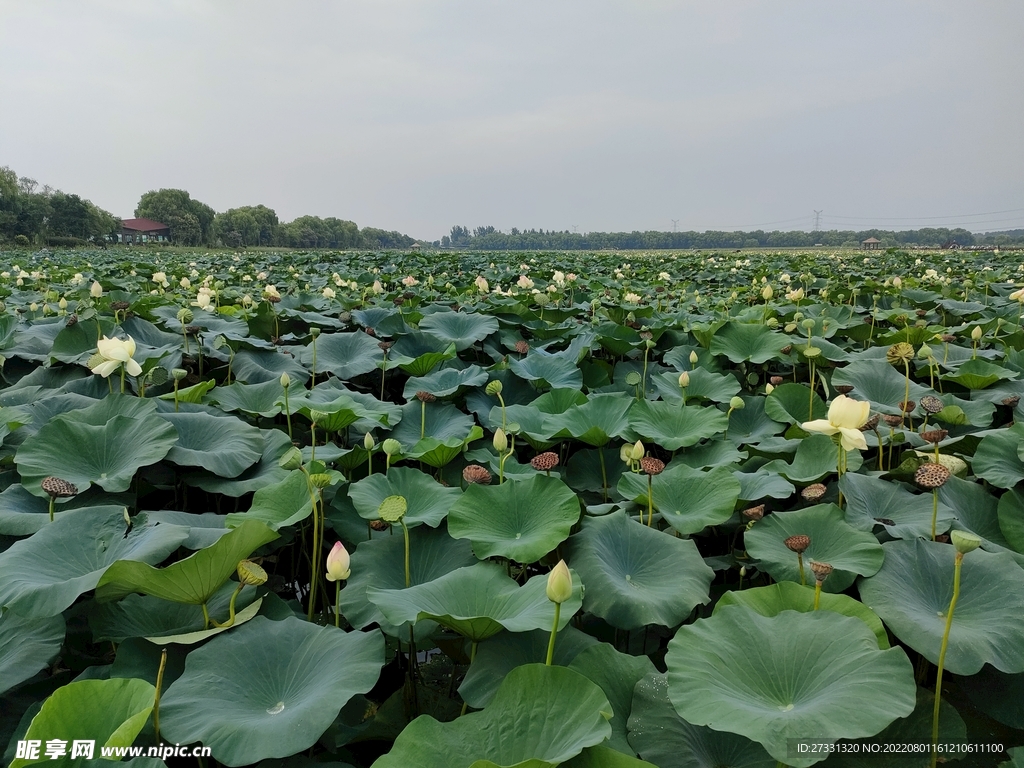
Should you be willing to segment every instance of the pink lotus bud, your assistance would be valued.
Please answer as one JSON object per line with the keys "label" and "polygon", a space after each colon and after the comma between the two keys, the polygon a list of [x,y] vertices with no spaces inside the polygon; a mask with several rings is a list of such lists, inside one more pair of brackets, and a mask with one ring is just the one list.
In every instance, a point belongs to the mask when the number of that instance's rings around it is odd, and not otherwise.
{"label": "pink lotus bud", "polygon": [[335,543],[326,559],[327,579],[331,582],[348,579],[351,573],[350,568],[350,556],[340,541]]}

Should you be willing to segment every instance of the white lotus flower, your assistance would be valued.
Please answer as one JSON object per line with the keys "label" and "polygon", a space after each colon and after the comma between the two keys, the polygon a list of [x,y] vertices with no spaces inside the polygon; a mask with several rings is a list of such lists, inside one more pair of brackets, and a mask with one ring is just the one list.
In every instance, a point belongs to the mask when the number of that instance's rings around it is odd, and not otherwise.
{"label": "white lotus flower", "polygon": [[837,433],[841,434],[841,445],[846,450],[866,450],[868,446],[860,427],[866,423],[870,415],[870,402],[856,400],[839,394],[830,404],[828,418],[805,422],[800,426],[804,431],[833,435]]}
{"label": "white lotus flower", "polygon": [[142,369],[138,362],[132,358],[137,348],[133,338],[129,336],[125,339],[109,338],[105,336],[97,342],[97,350],[102,361],[90,370],[94,373],[107,378],[124,364],[126,373],[132,376],[138,376],[142,374]]}

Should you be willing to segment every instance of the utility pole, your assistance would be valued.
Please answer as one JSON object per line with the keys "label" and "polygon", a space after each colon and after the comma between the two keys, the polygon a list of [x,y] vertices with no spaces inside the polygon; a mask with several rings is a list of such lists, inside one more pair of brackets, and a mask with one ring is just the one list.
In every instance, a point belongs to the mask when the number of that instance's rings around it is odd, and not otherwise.
{"label": "utility pole", "polygon": [[814,232],[818,232],[820,228],[820,218],[823,210],[814,210]]}

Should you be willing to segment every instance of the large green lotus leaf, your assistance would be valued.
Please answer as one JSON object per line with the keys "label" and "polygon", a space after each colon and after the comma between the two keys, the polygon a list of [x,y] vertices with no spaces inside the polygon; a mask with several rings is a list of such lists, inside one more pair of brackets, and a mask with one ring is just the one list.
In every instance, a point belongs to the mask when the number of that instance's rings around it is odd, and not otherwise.
{"label": "large green lotus leaf", "polygon": [[282,374],[288,373],[293,385],[303,385],[309,378],[309,371],[290,355],[278,350],[250,350],[246,349],[237,353],[234,358],[232,371],[237,381],[253,384],[263,383],[280,379]]}
{"label": "large green lotus leaf", "polygon": [[613,626],[622,629],[636,629],[651,624],[671,627],[681,623],[696,605],[709,602],[708,591],[715,572],[705,564],[693,541],[669,535],[635,521],[622,511],[596,518],[587,518],[582,531],[571,538],[570,561],[587,587],[584,597],[584,609],[604,619]]}
{"label": "large green lotus leaf", "polygon": [[[914,494],[898,483],[885,481],[880,478],[848,472],[840,479],[839,488],[847,501],[846,520],[854,527],[863,531],[871,531],[880,524],[891,537],[902,539],[922,537],[930,538],[933,503],[932,494]],[[945,504],[940,504],[937,511],[937,533],[948,531],[953,515]]]}
{"label": "large green lotus leaf", "polygon": [[169,687],[161,700],[161,730],[169,742],[202,742],[219,762],[232,766],[248,765],[263,759],[288,756],[314,745],[352,696],[369,691],[376,682],[384,662],[384,642],[381,633],[345,632],[330,626],[322,628],[293,617],[278,621],[260,617],[217,637],[188,654],[184,673]]}
{"label": "large green lotus leaf", "polygon": [[611,735],[611,707],[601,688],[577,672],[563,667],[528,664],[511,670],[487,709],[443,724],[426,715],[418,717],[402,731],[390,752],[373,763],[373,768],[470,768],[483,766],[552,768],[579,754],[586,747],[598,745]]}
{"label": "large green lotus leaf", "polygon": [[681,628],[669,643],[666,659],[670,698],[680,716],[690,723],[741,734],[760,743],[776,760],[796,768],[805,768],[823,759],[825,754],[808,757],[791,756],[788,751],[788,739],[812,739],[830,741],[871,736],[914,709],[916,691],[912,666],[902,648],[879,649],[876,636],[861,620],[826,611],[803,613],[786,610],[773,617],[763,616],[748,607],[736,605]]}
{"label": "large green lotus leaf", "polygon": [[545,419],[545,425],[550,436],[556,438],[575,438],[591,446],[600,447],[607,445],[613,437],[622,437],[630,425],[629,414],[631,408],[636,401],[632,398],[617,394],[593,395],[585,404],[572,407],[560,414],[552,414]]}
{"label": "large green lotus leaf", "polygon": [[436,528],[463,494],[460,489],[443,486],[428,475],[416,469],[404,467],[391,467],[387,473],[370,475],[349,486],[348,495],[361,518],[368,520],[379,520],[378,510],[384,499],[390,496],[403,496],[408,504],[404,521],[408,527],[425,524]]}
{"label": "large green lotus leaf", "polygon": [[476,342],[481,341],[491,334],[498,331],[498,319],[484,314],[443,311],[426,316],[419,324],[419,328],[445,341],[455,343],[457,351],[462,351],[472,346]]}
{"label": "large green lotus leaf", "polygon": [[207,396],[206,400],[219,406],[223,411],[230,412],[236,411],[252,416],[271,418],[282,412],[284,391],[279,379],[253,384],[237,382],[225,387],[218,387]]}
{"label": "large green lotus leaf", "polygon": [[655,768],[652,763],[637,759],[632,754],[632,749],[629,755],[602,744],[598,744],[584,749],[579,755],[562,764],[566,768]]}
{"label": "large green lotus leaf", "polygon": [[734,471],[734,476],[740,483],[741,487],[739,499],[743,501],[753,501],[767,497],[783,499],[789,498],[795,491],[795,487],[779,475],[763,469],[759,469],[755,472]]}
{"label": "large green lotus leaf", "polygon": [[181,545],[187,549],[196,550],[209,546],[229,531],[224,525],[225,520],[224,516],[212,512],[196,514],[175,510],[159,510],[146,512],[147,518],[152,523],[168,524],[189,528],[188,538]]}
{"label": "large green lotus leaf", "polygon": [[[899,718],[873,737],[853,740],[852,744],[858,745],[859,751],[834,754],[821,764],[826,768],[926,768],[930,765],[931,755],[924,751],[905,753],[885,752],[894,744],[921,745],[930,744],[934,711],[934,694],[928,690],[918,687],[914,711],[907,718]],[[957,759],[969,753],[954,751],[967,741],[967,726],[955,708],[945,700],[940,702],[939,721],[939,743],[947,750],[939,760],[943,762]]]}
{"label": "large green lotus leaf", "polygon": [[50,663],[60,652],[65,636],[65,622],[61,615],[38,618],[25,618],[8,610],[0,613],[0,694],[30,678]]}
{"label": "large green lotus leaf", "polygon": [[955,530],[967,531],[975,534],[982,538],[982,548],[988,551],[999,552],[1009,552],[1020,565],[1024,568],[1024,558],[1012,548],[1001,530],[998,512],[998,501],[982,484],[961,479],[953,475],[939,490],[940,511],[944,506],[953,511],[954,517],[951,527]]}
{"label": "large green lotus leaf", "polygon": [[942,379],[955,382],[971,390],[983,389],[1001,380],[1015,379],[1019,376],[1017,372],[980,359],[966,360],[954,372],[942,375]]}
{"label": "large green lotus leaf", "polygon": [[232,478],[236,477],[261,458],[263,446],[263,436],[259,429],[235,418],[199,412],[187,413],[165,413],[161,416],[174,427],[178,434],[178,439],[167,455],[168,460],[182,466],[200,466],[221,477]]}
{"label": "large green lotus leaf", "polygon": [[483,430],[475,424],[464,437],[447,438],[440,440],[433,437],[427,437],[416,442],[412,447],[405,450],[403,458],[417,459],[430,466],[437,468],[443,468],[461,454],[470,443],[483,437]]}
{"label": "large green lotus leaf", "polygon": [[422,425],[424,435],[441,440],[452,438],[462,440],[470,431],[474,424],[472,416],[461,411],[450,403],[436,403],[428,404],[425,410],[425,419],[420,419],[424,415],[419,400],[403,405],[400,410],[401,422],[386,436],[397,440],[404,446],[411,446],[420,440],[420,431]]}
{"label": "large green lotus leaf", "polygon": [[[680,462],[673,462],[666,470],[652,479],[653,505],[676,531],[684,535],[698,532],[708,526],[723,523],[731,517],[740,492],[740,484],[731,471],[724,467],[718,467],[707,472],[694,469]],[[624,473],[618,483],[618,491],[625,497],[646,508],[647,504],[647,475]]]}
{"label": "large green lotus leaf", "polygon": [[725,411],[720,411],[723,417],[727,419],[728,427],[726,434],[727,439],[737,447],[748,444],[756,444],[777,434],[784,429],[784,424],[773,420],[765,411],[766,399],[758,396],[741,396],[744,403],[744,408],[734,410],[729,417]]}
{"label": "large green lotus leaf", "polygon": [[726,430],[730,425],[725,413],[716,408],[693,406],[684,407],[672,403],[643,400],[637,403],[629,412],[629,427],[641,438],[670,451],[693,445],[704,439]]}
{"label": "large green lotus leaf", "polygon": [[[729,605],[744,605],[765,616],[773,616],[785,610],[809,612],[814,610],[814,587],[803,586],[791,581],[783,581],[771,585],[738,591],[734,590],[727,591],[716,604],[714,611]],[[875,634],[880,649],[890,648],[887,632],[879,617],[862,603],[846,595],[822,592],[820,596],[820,609],[830,611],[862,620]]]}
{"label": "large green lotus leaf", "polygon": [[[102,747],[130,747],[149,719],[153,707],[155,687],[144,680],[128,678],[104,680],[83,680],[72,682],[58,689],[44,701],[41,709],[32,719],[23,738],[27,740],[40,740],[44,746],[48,740],[59,739],[67,743],[67,756],[55,761],[46,759],[46,764],[63,766],[80,765],[82,760],[69,758],[74,740],[90,740],[95,742],[94,754],[98,757]],[[10,763],[10,768],[20,768],[36,761],[19,758]]]}
{"label": "large green lotus leaf", "polygon": [[[578,491],[602,491],[606,477],[609,490],[614,490],[626,467],[620,460],[618,449],[605,447],[598,449],[581,449],[574,451],[566,464],[565,479],[568,485]],[[601,451],[603,453],[604,463],[604,474],[602,475]]]}
{"label": "large green lotus leaf", "polygon": [[540,349],[534,349],[521,360],[510,358],[508,362],[511,370],[521,379],[545,383],[552,388],[567,388],[581,390],[583,385],[582,371],[577,366],[577,358],[563,353],[549,353]]}
{"label": "large green lotus leaf", "polygon": [[389,362],[394,361],[407,373],[412,376],[424,376],[444,361],[456,357],[456,345],[422,331],[413,331],[400,337],[389,353]]}
{"label": "large green lotus leaf", "polygon": [[199,605],[207,602],[236,569],[238,563],[249,556],[259,547],[278,538],[278,534],[259,521],[248,520],[218,539],[214,544],[162,569],[143,563],[122,559],[107,569],[96,588],[96,599],[101,602],[112,601],[136,592],[180,603]]}
{"label": "large green lotus leaf", "polygon": [[1000,529],[1009,545],[1017,552],[1024,554],[1024,494],[1014,488],[1000,496],[998,507],[998,520]]}
{"label": "large green lotus leaf", "polygon": [[455,501],[448,515],[449,532],[453,537],[471,539],[475,554],[481,559],[493,556],[503,557],[522,563],[530,563],[538,560],[567,538],[572,527],[580,518],[580,503],[575,493],[559,479],[538,474],[526,480],[508,481],[496,486],[470,485],[462,496]]}
{"label": "large green lotus leaf", "polygon": [[[177,603],[146,595],[131,594],[116,602],[93,603],[88,612],[89,625],[95,642],[110,641],[118,644],[128,638],[169,636],[198,631],[204,629],[204,617],[200,607],[193,604]],[[238,583],[227,581],[208,601],[208,610],[211,617],[222,622],[229,615],[229,601]],[[244,587],[236,599],[236,610],[245,608],[254,602],[256,595],[256,587]]]}
{"label": "large green lotus leaf", "polygon": [[306,475],[301,471],[293,470],[280,482],[261,488],[255,492],[250,509],[244,513],[230,513],[225,516],[224,524],[229,527],[235,527],[248,520],[255,520],[263,523],[275,531],[297,523],[307,518],[312,510],[312,502]]}
{"label": "large green lotus leaf", "polygon": [[674,460],[696,469],[706,469],[723,466],[740,464],[747,457],[747,453],[739,451],[731,442],[725,439],[714,439],[697,446],[677,452]]}
{"label": "large green lotus leaf", "polygon": [[289,471],[280,467],[279,459],[293,445],[286,432],[276,429],[262,430],[263,438],[262,454],[258,462],[234,479],[221,478],[207,473],[186,473],[185,478],[187,483],[210,493],[217,493],[236,498],[279,482],[287,477]]}
{"label": "large green lotus leaf", "polygon": [[967,694],[977,708],[999,722],[1017,729],[1024,729],[1024,674],[1010,675],[996,670],[987,664],[978,674],[957,679],[957,683]]}
{"label": "large green lotus leaf", "polygon": [[785,540],[792,535],[808,535],[812,541],[803,555],[804,570],[807,582],[813,584],[814,578],[809,566],[811,560],[828,563],[835,569],[823,584],[823,591],[841,592],[850,586],[858,575],[873,575],[881,567],[884,555],[881,546],[873,535],[850,526],[845,520],[843,512],[833,504],[822,504],[793,511],[773,514],[762,519],[744,534],[744,541],[749,555],[760,561],[760,568],[766,571],[777,581],[801,581],[797,555],[786,547]]}
{"label": "large green lotus leaf", "polygon": [[717,331],[711,341],[710,352],[715,355],[724,355],[734,363],[749,362],[759,364],[781,357],[781,350],[791,343],[789,337],[783,334],[771,331],[767,326],[760,324],[729,322]]}
{"label": "large green lotus leaf", "polygon": [[408,400],[414,398],[417,392],[424,391],[438,397],[448,397],[457,393],[461,388],[482,386],[488,382],[488,373],[478,365],[471,365],[464,369],[443,368],[421,377],[412,377],[407,381],[402,395]]}
{"label": "large green lotus leaf", "polygon": [[[542,574],[530,579],[521,587],[505,574],[505,569],[493,562],[481,562],[472,566],[460,568],[430,582],[405,589],[384,589],[368,586],[366,593],[368,599],[375,604],[389,622],[394,625],[430,619],[477,642],[492,636],[504,629],[515,632],[549,628],[553,625],[555,608],[546,596],[547,576]],[[565,625],[582,604],[581,584],[578,576],[573,578],[573,595],[562,607],[560,614],[560,627]]]}
{"label": "large green lotus leaf", "polygon": [[[794,483],[807,484],[818,482],[837,469],[838,449],[829,436],[821,434],[812,434],[800,442],[792,462],[788,463],[781,459],[776,459],[764,465],[762,469],[779,474]],[[861,465],[861,456],[859,451],[854,450],[847,453],[847,471],[856,471]]]}
{"label": "large green lotus leaf", "polygon": [[0,555],[0,607],[6,607],[23,616],[41,618],[59,614],[82,594],[94,588],[108,567],[120,560],[140,564],[162,561],[182,544],[188,535],[188,528],[170,525],[147,525],[145,512],[133,517],[134,524],[127,536],[122,508],[97,507],[80,509],[68,513],[30,537],[16,542]]}
{"label": "large green lotus leaf", "polygon": [[[734,376],[710,371],[702,367],[694,367],[689,372],[689,384],[686,390],[687,403],[691,403],[705,399],[715,402],[727,402],[740,391],[740,385]],[[652,382],[664,401],[676,403],[681,401],[682,394],[678,381],[678,373],[665,372],[652,377]]]}
{"label": "large green lotus leaf", "polygon": [[654,664],[645,656],[634,656],[620,652],[607,643],[599,643],[581,651],[568,666],[600,686],[607,697],[614,713],[611,720],[612,734],[605,745],[631,756],[635,754],[627,740],[627,722],[633,703],[634,688],[641,679],[656,672]]}
{"label": "large green lotus leaf", "polygon": [[990,433],[980,441],[971,463],[975,475],[1000,488],[1011,488],[1024,479],[1024,462],[1018,454],[1018,450],[1024,440],[1024,425],[1015,424],[1009,428]]}
{"label": "large green lotus leaf", "polygon": [[806,385],[789,382],[778,385],[765,399],[764,407],[767,415],[778,422],[784,423],[797,424],[826,417],[828,408],[816,391],[813,395]]}
{"label": "large green lotus leaf", "polygon": [[[872,404],[872,410],[887,414],[900,415],[899,403],[905,399],[906,380],[902,368],[898,369],[878,359],[858,359],[834,371],[832,378],[832,386],[847,385],[854,387],[853,395],[859,400],[869,400]],[[919,402],[921,397],[933,393],[931,389],[923,387],[912,380],[910,384],[910,399]]]}
{"label": "large green lotus leaf", "polygon": [[56,417],[23,442],[15,457],[23,485],[36,496],[47,496],[39,484],[46,476],[55,475],[71,482],[82,492],[95,482],[108,492],[127,491],[137,469],[163,459],[178,439],[173,426],[156,414],[156,405],[153,401],[119,395],[112,395],[94,405]]}
{"label": "large green lotus leaf", "polygon": [[[500,633],[480,644],[477,653],[458,690],[461,697],[468,705],[476,709],[482,709],[488,705],[505,677],[515,668],[521,665],[540,662],[545,659],[550,638],[550,628],[515,633],[509,632]],[[597,644],[598,640],[569,624],[557,633],[552,663],[566,668],[585,649]]]}
{"label": "large green lotus leaf", "polygon": [[[0,493],[0,535],[16,537],[30,536],[50,524],[48,509],[48,499],[37,497],[19,483],[14,483]],[[89,491],[71,498],[56,500],[54,519],[62,517],[66,512],[85,507],[103,507],[109,510],[122,510],[126,504],[116,504],[118,497],[104,492],[100,489],[94,488]],[[131,503],[131,497],[127,494],[122,497],[124,502]]]}
{"label": "large green lotus leaf", "polygon": [[[1024,673],[1024,593],[1020,588],[1023,573],[1009,554],[977,550],[965,556],[962,564],[960,592],[953,616],[944,668],[957,675],[974,675],[987,663],[1006,673]],[[862,601],[878,614],[895,636],[936,665],[953,589],[955,549],[949,545],[917,539],[884,543],[885,562],[874,576],[861,580],[858,586]]]}
{"label": "large green lotus leaf", "polygon": [[[379,340],[363,332],[355,332],[341,333],[335,332],[320,335],[315,341],[316,355],[316,371],[319,375],[328,371],[343,380],[349,380],[358,376],[375,370],[379,362],[383,360],[383,351],[378,347]],[[299,359],[302,364],[311,370],[313,363],[313,342],[302,348]]]}
{"label": "large green lotus leaf", "polygon": [[[375,623],[387,634],[407,640],[409,631],[400,632],[401,627],[388,622],[376,606],[368,600],[366,592],[369,587],[398,590],[405,589],[404,557],[404,536],[390,535],[362,541],[351,555],[351,575],[340,594],[340,606],[342,613],[351,626],[361,629]],[[438,529],[420,526],[410,530],[410,586],[426,584],[459,568],[470,566],[477,562],[468,541],[452,539],[442,525]],[[416,627],[418,634],[421,627],[432,632],[437,629],[432,622],[420,622]]]}
{"label": "large green lotus leaf", "polygon": [[649,674],[637,683],[634,689],[632,709],[627,722],[627,736],[630,745],[641,757],[660,768],[776,768],[777,762],[757,743],[741,735],[690,724],[679,716],[669,698],[668,680],[665,674]]}

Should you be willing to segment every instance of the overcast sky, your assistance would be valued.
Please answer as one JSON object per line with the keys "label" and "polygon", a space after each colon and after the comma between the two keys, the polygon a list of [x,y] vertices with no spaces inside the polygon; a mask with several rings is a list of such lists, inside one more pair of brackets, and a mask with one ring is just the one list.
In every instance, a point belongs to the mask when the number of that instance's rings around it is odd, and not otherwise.
{"label": "overcast sky", "polygon": [[117,215],[130,217],[143,191],[165,187],[183,188],[216,210],[265,203],[285,221],[304,214],[332,216],[433,240],[455,225],[612,231],[687,229],[809,229],[818,208],[823,229],[961,224],[978,231],[1024,226],[1024,4],[1018,0],[831,0],[827,1],[520,0],[516,2],[399,0],[281,2],[277,0],[0,0],[0,163],[56,188],[79,194]]}

